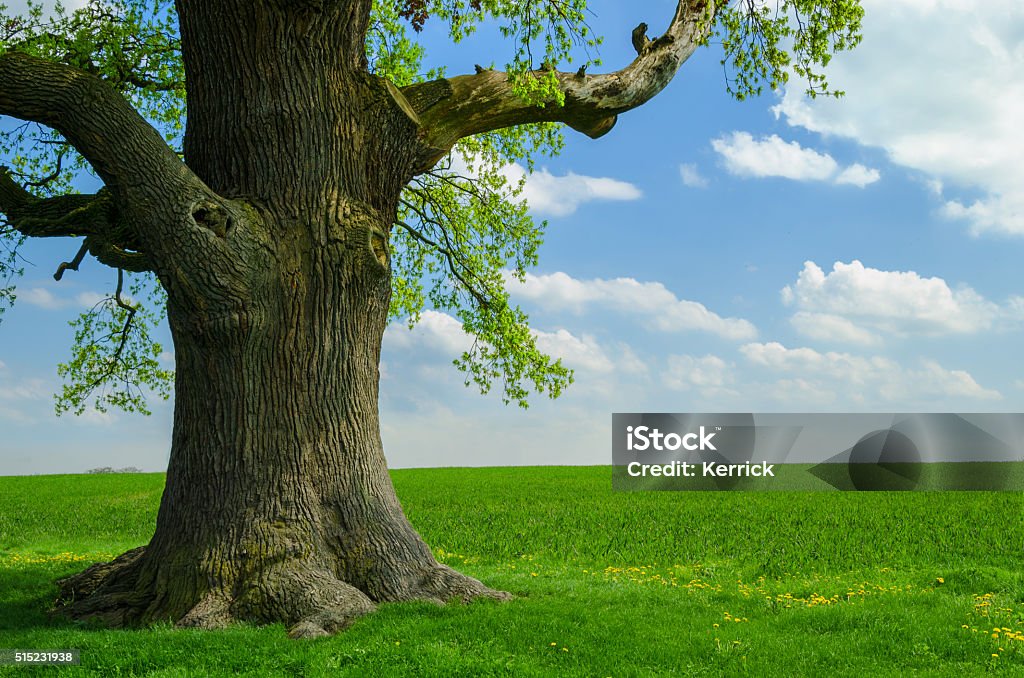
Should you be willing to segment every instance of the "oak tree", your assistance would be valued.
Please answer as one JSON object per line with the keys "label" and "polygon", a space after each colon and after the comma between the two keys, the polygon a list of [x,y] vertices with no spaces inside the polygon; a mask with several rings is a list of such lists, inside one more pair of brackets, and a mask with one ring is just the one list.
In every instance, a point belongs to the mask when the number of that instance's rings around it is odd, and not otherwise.
{"label": "oak tree", "polygon": [[[556,397],[573,377],[567,368],[538,350],[524,313],[509,302],[504,283],[536,263],[543,226],[532,219],[505,167],[559,151],[564,127],[595,138],[610,132],[618,116],[651,100],[701,44],[720,48],[728,88],[739,99],[799,78],[810,94],[835,94],[822,73],[832,54],[857,44],[862,12],[857,0],[679,0],[674,13],[613,37],[632,41],[637,57],[619,70],[597,74],[599,39],[591,33],[585,0],[92,0],[74,11],[30,9],[13,17],[0,7],[0,112],[9,122],[0,129],[0,238],[7,254],[0,262],[0,302],[14,301],[17,247],[27,238],[75,238],[76,254],[56,267],[58,280],[89,256],[112,269],[117,292],[76,320],[76,345],[59,370],[66,380],[57,407],[146,409],[145,395],[174,395],[172,448],[155,533],[149,543],[60,582],[60,612],[117,626],[169,620],[181,626],[215,628],[236,620],[285,623],[296,638],[335,632],[382,602],[508,597],[437,562],[403,513],[388,474],[377,421],[381,339],[390,317],[415,319],[426,306],[455,313],[476,342],[456,361],[471,385],[500,388],[504,399],[524,404],[530,390]],[[433,21],[455,42],[482,28],[505,40],[500,67],[425,70],[421,30]],[[161,368],[150,329],[166,317],[174,341],[174,374]],[[103,185],[95,194],[77,194],[72,181],[80,171],[94,174]]]}

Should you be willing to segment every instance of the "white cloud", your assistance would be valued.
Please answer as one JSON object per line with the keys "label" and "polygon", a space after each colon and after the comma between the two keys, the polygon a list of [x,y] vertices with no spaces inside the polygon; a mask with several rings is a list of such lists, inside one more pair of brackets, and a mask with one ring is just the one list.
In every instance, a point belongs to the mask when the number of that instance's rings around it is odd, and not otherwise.
{"label": "white cloud", "polygon": [[525,281],[520,283],[509,276],[507,280],[510,292],[519,297],[528,299],[544,307],[570,310],[581,314],[587,307],[598,306],[642,316],[649,327],[666,332],[697,330],[710,332],[728,339],[740,340],[753,338],[757,333],[756,328],[744,319],[721,317],[698,302],[680,299],[662,284],[657,282],[642,283],[630,278],[578,280],[563,272],[543,275],[527,274]]}
{"label": "white cloud", "polygon": [[993,193],[983,199],[975,200],[968,205],[956,200],[947,201],[941,208],[940,213],[947,218],[964,220],[970,223],[970,231],[976,235],[988,231],[1013,235],[1024,235],[1024,192],[1011,194]]}
{"label": "white cloud", "polygon": [[[80,292],[76,297],[76,301],[81,307],[91,308],[101,303],[109,297],[109,296],[92,291]],[[121,296],[124,298],[125,294]]]}
{"label": "white cloud", "polygon": [[820,406],[829,406],[836,402],[837,396],[835,391],[823,386],[801,378],[780,379],[770,386],[768,395],[774,401],[785,404],[813,403]]}
{"label": "white cloud", "polygon": [[[856,325],[865,325],[874,329],[897,334],[928,334],[973,333],[991,328],[995,320],[1005,311],[967,286],[954,290],[940,277],[925,278],[912,271],[885,271],[866,267],[857,259],[847,264],[836,261],[828,275],[814,262],[807,260],[795,284],[781,290],[784,303],[796,305],[798,309],[845,319],[849,324],[832,322],[831,328],[814,328],[814,320],[821,320],[821,315],[794,319],[794,326],[801,331],[831,332],[841,337],[845,326],[846,340],[857,341]],[[867,335],[859,334],[860,343],[872,343]]]}
{"label": "white cloud", "polygon": [[551,174],[545,167],[528,175],[525,169],[516,163],[504,168],[505,175],[514,186],[525,176],[525,183],[520,197],[526,200],[531,210],[536,213],[554,216],[566,216],[572,214],[584,203],[595,201],[632,201],[642,197],[642,192],[634,184],[607,177],[595,177],[576,174],[572,172],[559,176]]}
{"label": "white cloud", "polygon": [[813,339],[824,341],[863,345],[867,346],[881,344],[881,339],[877,335],[858,326],[846,318],[840,316],[824,313],[814,313],[802,311],[795,313],[790,321],[793,327],[802,335]]}
{"label": "white cloud", "polygon": [[707,179],[700,174],[696,165],[691,163],[684,163],[679,166],[680,177],[683,184],[688,187],[695,188],[705,188],[709,185]]}
{"label": "white cloud", "polygon": [[[643,373],[647,368],[627,345],[616,346],[614,361],[594,337],[586,334],[578,336],[563,328],[552,331],[532,330],[538,348],[552,357],[562,359],[564,365],[572,369],[589,371],[595,373],[607,373],[617,370],[629,373]],[[404,324],[392,323],[384,334],[388,347],[406,349],[420,346],[447,356],[459,355],[470,348],[473,340],[463,329],[460,320],[446,313],[426,309],[421,315],[420,320],[411,330]]]}
{"label": "white cloud", "polygon": [[[510,187],[518,186],[522,181],[522,190],[517,199],[526,201],[531,212],[541,215],[564,216],[572,214],[583,204],[595,201],[633,201],[642,197],[642,191],[631,183],[608,177],[595,177],[568,172],[564,175],[554,175],[546,167],[528,174],[526,168],[516,162],[498,169],[499,173],[504,176]],[[471,179],[479,174],[477,168],[471,169],[465,158],[459,153],[453,153],[450,157],[450,166],[448,171]]]}
{"label": "white cloud", "polygon": [[566,366],[572,369],[582,369],[599,373],[606,373],[614,370],[615,365],[593,337],[586,335],[578,337],[563,328],[553,332],[533,331],[539,349],[555,358],[561,358]]}
{"label": "white cloud", "polygon": [[[892,162],[927,174],[930,180],[941,182],[945,205],[942,214],[968,223],[972,231],[1024,235],[1024,134],[1019,133],[1024,112],[1024,5],[1016,0],[988,0],[983,4],[961,0],[865,0],[864,40],[854,51],[840,55],[829,65],[830,81],[848,93],[839,101],[821,97],[808,101],[797,87],[790,88],[774,111],[790,124],[816,132],[847,137],[865,145],[883,148]],[[962,191],[982,192],[982,197],[965,199]]]}
{"label": "white cloud", "polygon": [[786,375],[784,379],[776,384],[784,398],[800,399],[799,394],[816,392],[823,398],[826,393],[858,394],[872,400],[876,398],[889,402],[904,403],[911,401],[935,401],[942,402],[957,398],[972,400],[997,400],[1003,398],[998,391],[981,387],[967,371],[946,369],[934,361],[921,359],[916,368],[908,368],[889,358],[878,356],[867,357],[838,352],[823,353],[804,347],[790,349],[777,342],[745,344],[739,350],[751,364]]}
{"label": "white cloud", "polygon": [[42,379],[25,379],[12,383],[0,382],[0,401],[47,400],[51,395],[52,391]]}
{"label": "white cloud", "polygon": [[933,360],[921,359],[920,369],[907,373],[912,378],[905,380],[890,380],[882,385],[881,392],[883,397],[891,401],[900,401],[915,397],[916,393],[924,393],[941,398],[952,398],[963,397],[980,400],[998,400],[1003,398],[998,391],[981,387],[968,372],[961,370],[947,370]]}
{"label": "white cloud", "polygon": [[862,188],[879,180],[881,176],[877,169],[867,167],[858,163],[854,163],[842,171],[833,181],[837,184],[849,184],[857,187]]}
{"label": "white cloud", "polygon": [[[72,301],[56,295],[48,289],[41,287],[30,288],[17,290],[17,300],[47,310],[58,310],[66,308],[72,305]],[[93,291],[84,291],[75,295],[73,304],[85,308],[91,308],[104,301],[109,296]],[[134,300],[128,295],[121,295],[129,304]]]}
{"label": "white cloud", "polygon": [[719,357],[711,354],[698,358],[687,355],[670,355],[667,362],[668,366],[666,371],[663,375],[663,381],[667,387],[676,390],[685,390],[692,387],[705,388],[721,387],[733,382],[732,366]]}
{"label": "white cloud", "polygon": [[900,369],[898,363],[890,359],[882,357],[865,358],[847,353],[831,352],[821,353],[813,349],[804,347],[789,349],[777,342],[751,343],[741,346],[739,351],[752,363],[775,371],[799,373],[798,378],[806,378],[810,376],[824,376],[862,386],[873,375],[883,372],[894,372]]}
{"label": "white cloud", "polygon": [[96,426],[108,426],[118,422],[119,417],[115,412],[111,411],[102,412],[90,406],[85,409],[82,413],[75,415],[74,420],[77,423]]}
{"label": "white cloud", "polygon": [[17,299],[22,302],[48,310],[57,310],[67,306],[68,302],[57,297],[47,289],[38,287],[24,289],[17,290]]}
{"label": "white cloud", "polygon": [[398,348],[410,348],[416,346],[421,346],[450,355],[460,355],[472,346],[472,338],[463,330],[461,321],[448,314],[432,310],[426,310],[421,313],[419,321],[411,330],[403,323],[393,323],[388,326],[384,336],[385,344]]}
{"label": "white cloud", "polygon": [[832,181],[837,184],[845,184],[863,187],[876,181],[881,177],[878,171],[859,164],[855,164],[840,170],[839,164],[830,156],[802,146],[797,141],[787,142],[775,134],[756,141],[750,133],[738,131],[712,140],[712,148],[723,158],[727,170],[734,175],[749,177],[781,177],[799,181]]}
{"label": "white cloud", "polygon": [[0,381],[0,419],[21,424],[31,424],[36,423],[36,419],[30,412],[42,411],[41,403],[50,399],[53,390],[42,379],[28,378],[10,382],[9,378]]}
{"label": "white cloud", "polygon": [[[6,14],[9,16],[23,16],[27,14],[28,6],[25,0],[8,0],[2,4],[7,6]],[[65,9],[68,13],[72,12],[77,9],[84,8],[87,4],[87,0],[66,0],[62,2]],[[42,5],[44,12],[44,16],[51,16],[56,1],[47,0],[41,3],[36,3]]]}
{"label": "white cloud", "polygon": [[0,361],[0,370],[2,370],[6,368],[6,364],[1,360]]}
{"label": "white cloud", "polygon": [[798,142],[786,142],[776,135],[757,141],[748,132],[734,132],[727,137],[722,137],[712,140],[712,147],[724,159],[726,167],[731,173],[743,176],[763,177],[776,176],[797,180],[826,180],[837,171],[838,165],[831,156],[801,147]]}

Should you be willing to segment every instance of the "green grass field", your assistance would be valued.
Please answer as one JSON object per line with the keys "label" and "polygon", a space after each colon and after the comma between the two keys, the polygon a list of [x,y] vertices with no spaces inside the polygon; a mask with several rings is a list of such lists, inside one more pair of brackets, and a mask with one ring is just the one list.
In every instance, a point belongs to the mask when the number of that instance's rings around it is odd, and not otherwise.
{"label": "green grass field", "polygon": [[82,667],[0,667],[1,675],[203,676],[207,675],[314,676],[548,675],[617,676],[654,675],[826,675],[831,676],[1024,674],[1024,494],[971,492],[916,493],[680,492],[612,493],[610,467],[395,470],[393,477],[409,517],[444,562],[518,596],[513,602],[438,607],[426,604],[386,605],[339,636],[312,641],[288,641],[282,627],[239,627],[217,632],[184,631],[162,626],[133,631],[94,630],[48,619],[46,611],[57,591],[52,580],[148,541],[164,479],[160,474],[0,477],[0,648],[80,648]]}

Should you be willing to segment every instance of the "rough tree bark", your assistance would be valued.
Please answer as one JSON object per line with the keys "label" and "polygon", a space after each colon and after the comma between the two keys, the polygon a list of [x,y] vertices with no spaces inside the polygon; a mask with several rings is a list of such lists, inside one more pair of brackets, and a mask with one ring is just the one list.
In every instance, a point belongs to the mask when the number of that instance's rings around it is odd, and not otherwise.
{"label": "rough tree bark", "polygon": [[402,187],[417,173],[427,170],[462,137],[510,125],[556,119],[596,137],[611,128],[617,114],[643,103],[667,83],[698,42],[713,6],[703,0],[682,0],[666,34],[641,50],[633,65],[610,75],[557,74],[567,99],[565,107],[526,106],[511,90],[505,74],[491,71],[399,89],[365,71],[364,45],[371,0],[178,1],[189,110],[184,165],[123,99],[101,81],[67,67],[12,53],[0,56],[0,112],[59,129],[93,165],[106,184],[103,194],[37,200],[0,172],[0,209],[19,230],[33,236],[87,235],[94,255],[113,267],[153,270],[167,291],[176,362],[174,431],[167,481],[152,542],[60,582],[59,610],[76,619],[94,618],[116,627],[169,619],[182,626],[219,627],[235,619],[286,623],[295,638],[335,632],[382,601],[509,597],[438,563],[402,512],[387,472],[378,424],[378,365],[390,294],[388,239]]}

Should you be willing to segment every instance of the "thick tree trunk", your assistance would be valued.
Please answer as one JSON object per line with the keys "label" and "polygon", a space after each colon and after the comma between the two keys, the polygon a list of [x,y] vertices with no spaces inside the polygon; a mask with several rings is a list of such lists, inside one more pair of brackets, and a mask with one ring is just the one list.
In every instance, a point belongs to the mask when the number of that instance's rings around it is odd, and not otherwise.
{"label": "thick tree trunk", "polygon": [[[177,378],[172,453],[155,535],[149,545],[62,582],[65,611],[75,617],[97,617],[116,626],[169,619],[182,625],[212,627],[237,619],[289,624],[295,637],[334,632],[383,601],[422,599],[437,601],[505,596],[436,562],[424,542],[407,521],[392,488],[381,443],[377,410],[380,345],[387,318],[389,291],[386,261],[378,260],[370,246],[343,241],[316,248],[283,243],[266,262],[246,309],[222,313],[204,312],[172,303],[168,311],[176,349]],[[359,232],[355,222],[367,217],[355,211],[344,231]]]}
{"label": "thick tree trunk", "polygon": [[194,235],[185,259],[173,252],[154,263],[167,293],[176,360],[175,418],[167,483],[151,544],[61,582],[62,611],[76,618],[94,617],[118,626],[168,619],[182,625],[216,627],[235,619],[287,623],[296,637],[334,632],[383,601],[508,597],[439,564],[405,517],[390,482],[380,438],[377,406],[380,350],[390,295],[388,236],[402,186],[412,177],[418,128],[397,92],[362,68],[362,43],[369,3],[207,2],[178,2],[189,95],[189,113],[185,147],[188,166],[216,196],[191,200],[185,214],[138,216],[181,221],[170,230]]}

